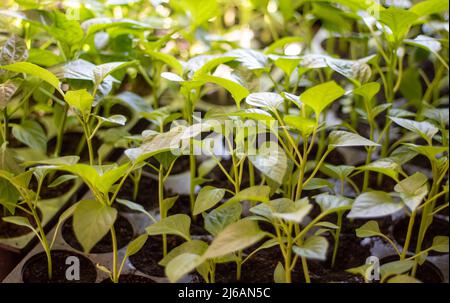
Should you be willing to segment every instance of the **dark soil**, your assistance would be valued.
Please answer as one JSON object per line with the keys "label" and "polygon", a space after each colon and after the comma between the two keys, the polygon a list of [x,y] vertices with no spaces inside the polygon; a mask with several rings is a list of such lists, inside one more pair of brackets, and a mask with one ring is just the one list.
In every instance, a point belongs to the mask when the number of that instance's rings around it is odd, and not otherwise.
{"label": "dark soil", "polygon": [[[170,175],[174,175],[189,171],[190,167],[189,158],[189,156],[181,156],[176,159],[171,172]],[[147,162],[156,167],[159,168],[160,164],[153,156],[152,158],[148,159]],[[144,166],[144,170],[148,172],[154,174],[158,174],[152,168],[148,166]]]}
{"label": "dark soil", "polygon": [[[132,255],[129,259],[133,266],[140,271],[148,275],[158,277],[164,277],[165,275],[164,267],[163,267],[158,264],[163,258],[163,253],[162,236],[153,236],[149,237],[147,241],[139,252],[134,255]],[[168,252],[174,248],[184,243],[183,239],[179,237],[168,235],[167,238],[168,248]]]}
{"label": "dark soil", "polygon": [[[234,185],[231,184],[226,176],[223,172],[217,164],[204,178],[210,180],[203,184],[213,186],[219,188],[225,188],[233,191],[235,190]],[[244,166],[242,179],[240,187],[241,189],[246,188],[250,186],[250,179],[248,171],[248,166],[247,164]],[[228,160],[222,160],[221,163],[222,165],[227,171],[229,174],[231,172],[232,164],[232,160],[230,159]],[[255,185],[260,183],[261,177],[259,173],[257,168],[254,168]],[[229,198],[231,197],[228,192],[225,197]],[[229,175],[233,176],[232,174]]]}
{"label": "dark soil", "polygon": [[202,95],[202,100],[206,102],[207,103],[222,106],[229,106],[236,105],[236,103],[229,92],[222,88],[217,88],[208,93],[203,96]]}
{"label": "dark soil", "polygon": [[[236,280],[236,263],[232,262],[231,263],[217,264],[215,279],[217,283],[274,283],[274,271],[279,261],[283,264],[283,258],[278,246],[260,251],[254,255],[242,266],[241,278],[240,282]],[[300,282],[304,281],[303,274],[302,274],[298,263],[296,268],[292,271],[292,282]]]}
{"label": "dark soil", "polygon": [[[415,277],[419,280],[424,283],[442,283],[444,280],[442,273],[434,264],[428,261],[426,261],[421,265],[419,265],[417,269],[416,275]],[[396,255],[392,256],[388,256],[380,260],[380,264],[382,265],[391,262],[398,261],[398,257],[399,256]]]}
{"label": "dark soil", "polygon": [[[152,178],[142,175],[140,179],[139,184],[138,194],[135,200],[133,196],[134,188],[134,183],[131,178],[127,178],[119,192],[118,197],[119,198],[131,201],[137,203],[141,205],[147,210],[155,209],[158,208],[158,181],[152,179]],[[119,203],[115,203],[116,207],[121,211],[128,212],[136,212],[125,206]]]}
{"label": "dark soil", "polygon": [[[337,256],[335,268],[331,269],[328,261],[323,262],[312,260],[307,260],[311,282],[320,283],[338,282],[353,283],[361,283],[365,281],[361,278],[347,273],[345,269],[361,265],[370,254],[370,250],[359,245],[359,241],[355,241],[354,237],[344,235],[341,239],[341,246]],[[260,251],[250,258],[242,267],[242,276],[239,282],[246,283],[274,283],[274,271],[279,261],[283,264],[283,258],[278,246]],[[229,283],[236,282],[236,263],[227,263],[225,264],[218,264],[216,270],[216,282],[223,283]],[[299,259],[296,266],[292,272],[292,283],[300,282],[304,284],[305,280],[300,259]],[[332,241],[330,241],[331,252],[332,250]]]}
{"label": "dark soil", "polygon": [[[22,273],[22,278],[25,283],[93,283],[96,281],[97,273],[94,264],[88,259],[82,255],[74,252],[59,250],[54,250],[51,252],[53,265],[53,276],[51,281],[48,276],[47,258],[44,252],[38,254],[29,259],[25,264]],[[66,272],[72,264],[66,265],[67,258],[74,256],[78,258],[80,262],[80,280],[69,281],[66,277]]]}
{"label": "dark soil", "polygon": [[[369,174],[369,178],[368,187],[369,188],[373,190],[379,190],[387,192],[391,192],[393,191],[396,184],[397,184],[394,180],[389,177],[385,175],[383,175],[382,181],[379,185],[377,178],[378,178],[378,173],[374,172],[370,172]],[[352,179],[357,186],[361,189],[363,187],[364,177],[364,173],[360,173],[356,175],[352,178]]]}
{"label": "dark soil", "polygon": [[[156,283],[155,281],[149,278],[139,275],[128,274],[124,274],[119,277],[119,283],[125,283],[123,284],[134,283],[139,283],[137,284],[144,283]],[[111,279],[108,278],[100,282],[101,283],[106,284],[110,284],[112,283]]]}
{"label": "dark soil", "polygon": [[[126,117],[128,122],[129,121],[131,120],[133,116],[132,112],[130,108],[124,105],[117,103],[113,105],[107,110],[104,108],[102,108],[99,114],[100,116],[109,117],[113,115],[121,115]],[[120,125],[110,123],[106,126],[108,127],[120,127]],[[101,127],[104,128],[106,127]]]}
{"label": "dark soil", "polygon": [[[5,222],[2,218],[6,216],[15,216],[26,217],[29,221],[33,227],[37,227],[33,216],[17,208],[14,215],[10,214],[7,210],[5,216],[5,209],[0,204],[0,238],[11,238],[18,237],[32,232],[29,228],[10,223]],[[41,219],[42,215],[38,208],[38,214]]]}
{"label": "dark soil", "polygon": [[140,74],[137,74],[135,78],[133,79],[128,75],[125,76],[124,80],[123,80],[119,89],[120,92],[127,91],[133,92],[142,97],[150,95],[152,93],[152,89]]}
{"label": "dark soil", "polygon": [[[349,211],[348,211],[343,214],[341,234],[348,234],[355,235],[355,230],[363,225],[369,221],[373,220],[377,222],[379,226],[381,231],[385,234],[389,232],[389,228],[393,225],[393,221],[390,216],[382,217],[378,218],[360,219],[351,219],[347,218]],[[309,216],[313,218],[317,217],[321,213],[320,208],[317,203],[313,203],[313,208],[310,213]],[[331,222],[332,223],[337,224],[337,215],[334,213],[323,218],[322,222],[323,221]]]}
{"label": "dark soil", "polygon": [[[80,154],[78,154],[80,157],[80,161],[85,162],[89,160],[89,154],[87,146],[85,139],[82,133],[78,132],[68,132],[63,136],[61,152],[59,156],[70,156],[77,155],[77,150],[80,143],[84,145],[82,150]],[[47,146],[47,155],[53,155],[55,148],[57,139],[58,138],[54,137],[48,141]],[[94,137],[92,141],[93,150],[96,151],[99,149],[102,143],[101,140],[96,137]]]}
{"label": "dark soil", "polygon": [[[114,225],[116,233],[118,249],[125,247],[133,238],[133,229],[131,225],[128,220],[121,216],[119,216],[116,221]],[[75,249],[81,251],[83,250],[75,235],[72,225],[72,217],[63,224],[62,231],[62,235],[65,242]],[[111,237],[109,231],[93,248],[89,253],[109,253],[113,251]]]}
{"label": "dark soil", "polygon": [[[167,216],[178,214],[185,214],[191,216],[191,212],[190,205],[190,200],[189,196],[181,195],[177,200],[174,205],[169,211]],[[204,228],[204,220],[201,214],[192,219],[192,216],[191,218],[190,234],[193,235],[210,235]]]}
{"label": "dark soil", "polygon": [[[422,249],[425,249],[431,246],[435,236],[449,236],[449,223],[442,219],[434,217],[432,223],[428,229],[424,240],[422,245]],[[402,246],[404,245],[406,238],[407,231],[409,223],[409,217],[401,219],[394,226],[393,234],[396,241]],[[415,250],[417,243],[420,226],[420,217],[415,219],[411,240],[409,247],[410,252],[416,251]],[[433,251],[429,251],[429,255],[439,255],[443,253]]]}
{"label": "dark soil", "polygon": [[[62,196],[69,191],[74,185],[75,181],[71,180],[67,181],[56,187],[50,188],[48,187],[54,180],[60,176],[66,174],[60,171],[59,171],[52,174],[52,173],[47,174],[41,187],[41,190],[39,195],[41,199],[49,199]],[[38,186],[38,182],[36,178],[32,178],[30,182],[30,189],[37,193]]]}

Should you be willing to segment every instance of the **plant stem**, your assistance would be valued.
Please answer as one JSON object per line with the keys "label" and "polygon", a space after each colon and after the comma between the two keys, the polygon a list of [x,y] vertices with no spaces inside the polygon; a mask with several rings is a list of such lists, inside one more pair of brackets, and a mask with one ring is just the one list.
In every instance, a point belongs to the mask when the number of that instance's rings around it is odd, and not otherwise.
{"label": "plant stem", "polygon": [[339,211],[335,214],[337,214],[337,225],[338,227],[335,232],[335,238],[334,236],[335,241],[334,246],[332,258],[331,267],[334,268],[335,262],[336,259],[339,246],[341,230],[342,230],[342,226],[343,212],[341,211]]}
{"label": "plant stem", "polygon": [[64,133],[66,123],[67,119],[67,114],[69,107],[70,106],[66,103],[65,103],[63,111],[63,115],[61,123],[59,126],[57,136],[57,140],[55,148],[54,155],[55,157],[59,157],[59,156],[61,152],[62,145],[62,141]]}
{"label": "plant stem", "polygon": [[403,247],[402,252],[400,259],[400,260],[404,260],[408,251],[412,235],[413,228],[416,214],[416,210],[414,210],[411,215],[408,226],[405,242]]}
{"label": "plant stem", "polygon": [[51,249],[48,243],[45,232],[42,225],[39,217],[34,206],[30,207],[32,214],[36,224],[37,229],[38,229],[41,236],[41,243],[46,254],[47,260],[47,264],[48,274],[49,280],[52,280],[53,276],[53,270],[51,253]]}
{"label": "plant stem", "polygon": [[[163,179],[164,177],[163,170],[163,166],[164,165],[160,164],[160,168],[158,174],[158,195],[159,205],[161,220],[165,218],[167,214],[163,204],[164,194],[164,183]],[[167,254],[167,235],[163,233],[162,237],[163,241],[163,256],[165,257]]]}
{"label": "plant stem", "polygon": [[115,229],[113,224],[110,231],[112,240],[113,252],[113,268],[112,277],[113,283],[118,283],[119,281],[119,276],[117,271],[118,257],[118,249],[116,235]]}

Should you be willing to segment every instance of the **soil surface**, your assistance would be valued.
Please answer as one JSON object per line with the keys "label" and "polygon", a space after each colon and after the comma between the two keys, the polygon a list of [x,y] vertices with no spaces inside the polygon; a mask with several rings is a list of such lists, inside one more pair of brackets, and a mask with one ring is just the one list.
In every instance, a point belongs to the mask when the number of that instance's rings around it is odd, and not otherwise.
{"label": "soil surface", "polygon": [[[51,281],[48,276],[48,267],[46,254],[43,252],[36,255],[31,258],[25,263],[22,274],[23,281],[26,283],[93,283],[96,281],[97,273],[95,266],[91,261],[82,255],[74,252],[59,250],[54,250],[51,252],[53,265],[52,277]],[[67,258],[74,257],[78,258],[80,266],[80,280],[68,280],[66,277],[66,272],[72,264],[66,265]]]}
{"label": "soil surface", "polygon": [[[139,275],[128,274],[124,274],[119,277],[119,283],[129,284],[139,283],[137,284],[146,283],[156,283],[155,281],[149,278]],[[99,283],[110,284],[112,283],[111,279],[107,278]]]}
{"label": "soil surface", "polygon": [[[150,210],[158,208],[158,182],[149,177],[142,175],[140,179],[139,184],[138,194],[136,200],[133,196],[134,190],[134,183],[131,178],[127,178],[119,192],[118,197],[119,198],[131,201],[139,204],[143,206],[146,210]],[[136,212],[125,206],[119,203],[113,204],[121,211],[131,213]]]}
{"label": "soil surface", "polygon": [[[370,172],[369,175],[369,179],[368,188],[372,189],[373,190],[379,190],[387,192],[391,192],[394,191],[394,188],[397,183],[392,179],[389,177],[385,175],[383,175],[382,182],[378,184],[378,173],[374,172]],[[352,179],[359,189],[362,189],[364,180],[364,173],[360,173],[360,174],[355,175]]]}
{"label": "soil surface", "polygon": [[[40,193],[39,195],[41,199],[49,199],[62,196],[69,191],[74,186],[75,180],[70,180],[65,182],[56,187],[51,187],[53,188],[48,187],[55,179],[62,175],[69,174],[59,171],[47,174],[41,187]],[[37,193],[38,186],[38,182],[36,178],[32,178],[30,182],[30,189]]]}
{"label": "soil surface", "polygon": [[[422,249],[425,249],[431,246],[435,236],[449,236],[449,224],[447,221],[434,217],[432,223],[428,229],[424,240],[422,245]],[[399,220],[394,226],[393,234],[395,240],[402,246],[404,245],[406,238],[407,231],[409,223],[409,217]],[[409,249],[410,252],[415,251],[417,243],[420,226],[420,217],[418,218],[416,217],[414,225],[410,244]],[[442,253],[431,251],[430,250],[429,255],[441,255]]]}
{"label": "soil surface", "polygon": [[[3,221],[2,217],[9,216],[15,216],[26,217],[33,227],[37,227],[33,216],[17,208],[14,215],[9,214],[6,210],[6,216],[3,206],[0,205],[0,238],[12,238],[24,235],[29,233],[32,231],[27,227],[21,226]],[[38,214],[41,219],[42,215],[38,208]]]}
{"label": "soil surface", "polygon": [[[119,215],[114,225],[116,233],[118,249],[125,247],[131,241],[133,237],[133,229],[131,225],[128,220]],[[66,243],[76,250],[83,251],[81,245],[78,241],[73,230],[72,223],[72,217],[63,224],[62,231],[62,236]],[[109,253],[113,251],[111,237],[109,231],[93,248],[89,253]]]}
{"label": "soil surface", "polygon": [[[424,283],[442,283],[444,279],[442,274],[440,270],[432,263],[428,261],[426,261],[421,265],[419,265],[417,269],[416,275],[415,277],[419,280]],[[380,265],[385,264],[391,262],[398,261],[398,257],[399,256],[396,255],[392,256],[388,256],[380,260]]]}
{"label": "soil surface", "polygon": [[[170,174],[170,175],[174,175],[189,171],[190,167],[189,156],[180,156],[176,159]],[[146,161],[155,167],[159,168],[160,164],[154,157],[151,157],[151,158]],[[148,166],[144,166],[144,170],[152,174],[153,174],[157,175],[157,171],[156,173],[155,170]]]}
{"label": "soil surface", "polygon": [[221,89],[215,89],[209,93],[202,96],[202,100],[207,103],[216,105],[225,106],[229,106],[236,105],[236,103],[230,93],[224,89],[220,88]]}
{"label": "soil surface", "polygon": [[[307,260],[311,282],[322,283],[336,282],[355,283],[361,283],[365,281],[361,278],[347,273],[345,269],[361,265],[370,254],[370,249],[359,245],[359,241],[355,241],[354,237],[343,235],[341,238],[341,246],[337,256],[335,268],[332,269],[327,261],[324,262],[311,260]],[[236,263],[218,264],[216,270],[216,282],[227,283],[237,282],[244,283],[273,283],[274,279],[273,275],[278,262],[283,262],[283,257],[278,246],[260,251],[251,257],[242,267],[242,276],[240,281],[236,280]],[[305,280],[300,259],[292,272],[292,283],[300,282],[304,284]],[[330,240],[330,246],[333,244]],[[250,249],[245,252],[251,252]]]}
{"label": "soil surface", "polygon": [[[144,273],[151,276],[160,277],[165,277],[164,267],[163,267],[158,264],[163,258],[163,247],[162,236],[153,236],[149,237],[147,241],[139,252],[129,258],[130,261],[135,268]],[[168,253],[174,248],[184,243],[185,240],[179,237],[167,235],[167,241]]]}
{"label": "soil surface", "polygon": [[178,214],[185,214],[191,217],[191,221],[190,232],[191,235],[210,235],[204,228],[204,220],[202,215],[198,215],[192,220],[191,213],[190,204],[190,200],[189,196],[181,195],[177,200],[172,208],[168,211],[168,216]]}

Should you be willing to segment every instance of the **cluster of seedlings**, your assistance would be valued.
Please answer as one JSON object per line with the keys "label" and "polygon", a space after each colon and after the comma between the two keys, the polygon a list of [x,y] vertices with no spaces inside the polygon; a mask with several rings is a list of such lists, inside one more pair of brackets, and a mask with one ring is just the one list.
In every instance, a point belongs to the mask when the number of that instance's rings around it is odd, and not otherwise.
{"label": "cluster of seedlings", "polygon": [[[22,271],[23,281],[65,282],[65,260],[72,253],[53,248],[59,231],[82,260],[81,282],[94,282],[98,270],[115,282],[153,282],[157,276],[171,282],[275,282],[279,283],[342,282],[441,282],[445,279],[429,257],[448,254],[449,159],[448,66],[448,0],[407,1],[343,0],[330,1],[254,0],[109,1],[97,0],[71,6],[62,1],[8,1],[0,11],[0,240],[32,234],[44,252],[31,258]],[[89,255],[107,253],[112,259],[106,264],[90,265]],[[129,264],[142,274],[120,276]],[[390,253],[377,255],[375,245]],[[139,234],[132,226],[146,224]]]}

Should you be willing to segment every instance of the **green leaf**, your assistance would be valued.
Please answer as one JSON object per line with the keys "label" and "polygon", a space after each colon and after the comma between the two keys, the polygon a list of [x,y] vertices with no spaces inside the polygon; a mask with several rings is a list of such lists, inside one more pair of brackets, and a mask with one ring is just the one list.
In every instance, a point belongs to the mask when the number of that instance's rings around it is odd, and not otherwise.
{"label": "green leaf", "polygon": [[332,81],[320,84],[308,89],[300,95],[301,102],[307,105],[313,109],[316,115],[316,120],[318,120],[320,115],[324,109],[328,106],[334,101],[343,95],[344,95],[345,91],[333,81]]}
{"label": "green leaf", "polygon": [[430,248],[435,251],[443,253],[448,253],[449,251],[449,240],[448,236],[436,236],[433,238],[433,242]]}
{"label": "green leaf", "polygon": [[79,160],[79,156],[62,156],[64,157],[51,158],[35,161],[27,161],[22,164],[24,166],[45,165],[51,166],[64,165],[72,165],[76,164]]}
{"label": "green leaf", "polygon": [[269,200],[270,188],[271,187],[262,185],[257,185],[259,186],[254,186],[246,188],[238,193],[221,206],[219,207],[224,207],[229,204],[235,203],[243,201],[249,201],[268,202]]}
{"label": "green leaf", "polygon": [[257,71],[267,69],[267,64],[268,58],[262,53],[258,51],[251,49],[234,49],[226,53],[227,56],[231,56],[236,58],[235,61],[239,62],[244,67],[250,70]]}
{"label": "green leaf", "polygon": [[196,27],[202,24],[210,19],[214,17],[219,13],[219,9],[218,4],[216,0],[206,0],[202,1],[190,0],[183,0],[179,1],[179,5],[183,8],[188,11],[191,20],[191,24]]}
{"label": "green leaf", "polygon": [[281,262],[278,262],[278,263],[275,269],[274,274],[274,282],[277,283],[286,283],[286,279],[284,266],[283,266]]}
{"label": "green leaf", "polygon": [[225,256],[231,253],[242,250],[258,242],[265,236],[264,232],[260,230],[256,222],[244,219],[229,225],[221,232],[217,235],[203,256],[202,259],[211,259]]}
{"label": "green leaf", "polygon": [[377,221],[372,220],[370,221],[369,221],[360,227],[355,230],[357,237],[363,238],[367,237],[371,237],[378,236],[381,234]]}
{"label": "green leaf", "polygon": [[421,187],[413,194],[411,194],[400,192],[400,196],[403,201],[410,210],[410,211],[414,211],[422,202],[424,200],[428,193],[428,187],[426,184]]}
{"label": "green leaf", "polygon": [[161,72],[161,77],[170,81],[177,82],[185,82],[185,80],[183,78],[176,74],[171,72],[163,72],[162,74]]}
{"label": "green leaf", "polygon": [[351,210],[347,217],[350,218],[370,218],[381,217],[389,215],[401,210],[403,206],[402,203],[395,202],[391,196],[387,193],[380,191],[373,191],[369,192],[366,192],[360,195],[356,198],[354,202]]}
{"label": "green leaf", "polygon": [[312,134],[312,133],[317,127],[318,126],[316,121],[315,120],[300,116],[288,115],[287,114],[284,118],[284,122],[289,126],[294,128],[299,131],[304,138],[305,138]]}
{"label": "green leaf", "polygon": [[357,168],[358,170],[365,171],[371,171],[380,173],[384,174],[388,176],[396,181],[398,181],[398,176],[401,171],[401,166],[397,163],[391,159],[387,158],[383,158],[385,159],[379,159],[372,162],[366,165],[361,166]]}
{"label": "green leaf", "polygon": [[202,75],[199,79],[199,81],[201,81],[213,83],[218,85],[224,88],[231,93],[232,96],[238,107],[242,99],[243,99],[249,95],[249,91],[245,87],[238,83],[234,81],[220,77],[213,76],[207,75]]}
{"label": "green leaf", "polygon": [[55,10],[47,12],[46,10],[46,15],[52,22],[46,22],[44,27],[48,32],[50,34],[63,44],[67,45],[68,50],[71,51],[79,48],[84,35],[82,28],[77,20],[70,19],[68,13],[67,15],[61,12]]}
{"label": "green leaf", "polygon": [[55,188],[62,184],[71,180],[77,179],[79,177],[72,175],[62,175],[52,181],[52,183],[47,186],[50,188]]}
{"label": "green leaf", "polygon": [[252,93],[246,97],[246,103],[255,107],[270,108],[268,109],[274,110],[278,108],[283,102],[284,100],[282,96],[276,93],[268,92],[259,92],[255,93]]}
{"label": "green leaf", "polygon": [[400,261],[396,261],[384,264],[380,266],[380,274],[383,279],[385,279],[390,276],[402,274],[411,270],[414,265],[414,261],[410,260],[402,260]]}
{"label": "green leaf", "polygon": [[343,196],[331,195],[327,193],[323,193],[316,196],[315,197],[316,203],[320,206],[321,212],[328,212],[333,210],[346,209],[350,208],[353,202],[352,200]]}
{"label": "green leaf", "polygon": [[200,191],[197,196],[195,203],[193,215],[197,215],[211,208],[215,205],[222,200],[225,194],[225,189],[217,188],[210,186],[204,186]]}
{"label": "green leaf", "polygon": [[379,21],[384,24],[388,26],[392,32],[395,42],[400,42],[407,34],[410,28],[413,24],[418,18],[418,15],[413,12],[391,6],[388,9],[379,11]]}
{"label": "green leaf", "polygon": [[16,139],[30,147],[37,150],[41,151],[42,153],[46,153],[47,147],[47,138],[44,130],[40,124],[36,121],[32,120],[25,120],[20,124],[14,124],[12,128],[12,133]]}
{"label": "green leaf", "polygon": [[379,91],[381,86],[379,83],[375,82],[370,82],[365,84],[360,87],[356,88],[351,92],[354,94],[359,95],[363,97],[365,102],[370,102]]}
{"label": "green leaf", "polygon": [[387,283],[403,283],[401,284],[410,283],[422,283],[422,282],[415,278],[407,275],[396,275],[388,280]]}
{"label": "green leaf", "polygon": [[160,52],[154,51],[147,49],[146,52],[148,54],[152,57],[158,60],[163,62],[173,68],[176,73],[180,75],[183,74],[183,67],[179,61],[173,56],[172,55]]}
{"label": "green leaf", "polygon": [[321,166],[320,171],[330,177],[336,179],[344,179],[350,175],[354,170],[355,168],[354,166],[344,165],[339,165],[337,166],[329,164],[325,164]]}
{"label": "green leaf", "polygon": [[94,99],[94,97],[89,93],[88,93],[86,89],[82,89],[80,90],[72,91],[68,91],[65,96],[64,98],[67,103],[72,107],[84,114],[86,114],[90,112]]}
{"label": "green leaf", "polygon": [[293,57],[287,56],[273,56],[274,61],[275,65],[279,68],[289,77],[290,77],[293,72],[298,66],[300,62],[301,58],[296,56],[291,56]]}
{"label": "green leaf", "polygon": [[159,235],[168,234],[177,235],[182,237],[188,241],[190,240],[190,233],[189,233],[191,221],[190,217],[186,215],[182,214],[176,214],[178,215],[173,215],[163,219],[153,224],[146,228],[147,233],[150,235]]}
{"label": "green leaf", "polygon": [[292,36],[290,37],[284,37],[279,39],[275,41],[267,47],[264,51],[265,54],[270,54],[274,53],[278,50],[289,44],[296,43],[300,43],[304,41],[304,37]]}
{"label": "green leaf", "polygon": [[95,66],[93,70],[93,77],[95,85],[98,86],[112,73],[118,70],[128,66],[133,65],[137,62],[135,61],[127,61],[125,62],[111,62]]}
{"label": "green leaf", "polygon": [[124,116],[119,114],[117,115],[113,115],[107,118],[98,116],[98,119],[102,121],[102,122],[106,122],[119,125],[123,125],[122,126],[126,124],[127,118]]}
{"label": "green leaf", "polygon": [[146,214],[150,219],[154,220],[153,216],[146,210],[145,209],[142,205],[128,200],[122,199],[117,198],[115,202],[116,202],[127,207],[132,210]]}
{"label": "green leaf", "polygon": [[308,198],[304,198],[299,205],[296,205],[295,211],[291,212],[275,212],[271,215],[274,217],[282,219],[289,222],[293,222],[298,224],[302,222],[305,217],[306,217],[313,207],[313,205],[309,203]]}
{"label": "green leaf", "polygon": [[183,131],[178,128],[172,128],[170,131],[163,133],[158,134],[151,139],[145,141],[140,147],[128,149],[125,151],[125,155],[133,161],[136,162],[141,162],[145,160],[150,157],[163,152],[169,151],[173,148],[178,147],[181,140],[181,136],[183,135]]}
{"label": "green leaf", "polygon": [[195,71],[192,77],[192,80],[196,81],[197,80],[201,80],[203,76],[207,75],[209,73],[218,66],[224,63],[234,60],[236,58],[233,56],[220,56],[209,60],[198,69]]}
{"label": "green leaf", "polygon": [[398,183],[396,185],[394,188],[396,192],[408,194],[413,195],[417,194],[421,187],[427,183],[428,179],[424,174],[420,172],[417,172],[410,176],[409,176]]}
{"label": "green leaf", "polygon": [[438,52],[442,49],[442,46],[439,40],[435,39],[435,38],[424,35],[418,35],[416,38],[412,39],[407,39],[404,41],[408,44],[419,47],[426,50],[431,52],[439,56]]}
{"label": "green leaf", "polygon": [[17,203],[20,197],[20,194],[16,188],[6,179],[2,178],[0,173],[0,205],[2,205],[12,214],[14,214]]}
{"label": "green leaf", "polygon": [[9,216],[7,217],[2,217],[3,221],[17,225],[27,227],[31,229],[32,230],[34,230],[33,226],[31,224],[28,219],[29,218],[17,216]]}
{"label": "green leaf", "polygon": [[241,216],[242,212],[242,206],[239,204],[228,204],[228,205],[217,208],[208,213],[204,219],[204,225],[206,230],[211,234],[215,236],[223,230],[229,225],[239,220]]}
{"label": "green leaf", "polygon": [[326,260],[326,256],[328,248],[328,242],[325,237],[319,236],[314,236],[307,238],[305,242],[300,246],[295,246],[292,248],[294,253],[302,257],[309,259],[322,260]]}
{"label": "green leaf", "polygon": [[[334,184],[327,180],[328,179],[318,178],[311,178],[309,182],[303,187],[303,190],[314,190],[327,187],[328,188],[332,190],[334,189]],[[294,182],[297,180],[293,180]]]}
{"label": "green leaf", "polygon": [[288,162],[287,156],[282,148],[275,142],[270,141],[263,145],[257,150],[256,155],[249,154],[248,157],[252,164],[266,176],[278,184],[281,185],[287,170]]}
{"label": "green leaf", "polygon": [[208,246],[209,245],[205,242],[200,240],[192,240],[183,243],[170,251],[158,264],[162,266],[166,266],[175,258],[180,255],[184,253],[190,253],[199,255],[203,255],[203,253],[207,250]]}
{"label": "green leaf", "polygon": [[170,282],[174,283],[181,279],[184,276],[193,270],[203,262],[203,260],[201,256],[197,254],[189,253],[185,253],[176,257],[168,263],[165,269],[165,273],[168,278]]}
{"label": "green leaf", "polygon": [[57,55],[53,52],[49,50],[36,48],[32,48],[29,52],[29,57],[28,62],[38,65],[46,67],[48,67],[63,63],[64,59],[60,56]]}
{"label": "green leaf", "polygon": [[407,149],[410,149],[414,151],[427,157],[432,162],[436,161],[436,157],[440,154],[445,153],[443,152],[448,152],[448,146],[424,146],[407,143],[403,144],[409,148]]}
{"label": "green leaf", "polygon": [[89,253],[94,246],[110,231],[117,217],[117,210],[114,208],[103,204],[95,200],[83,200],[78,203],[73,215],[73,227],[76,237],[82,246],[85,253]]}
{"label": "green leaf", "polygon": [[27,62],[17,62],[12,64],[0,66],[0,69],[4,69],[10,71],[18,73],[23,73],[35,76],[48,83],[58,90],[63,96],[64,94],[60,88],[60,83],[57,77],[53,73],[34,64]]}
{"label": "green leaf", "polygon": [[380,146],[380,145],[365,138],[357,134],[352,133],[344,131],[332,131],[329,136],[329,146],[334,147],[339,147],[362,146]]}
{"label": "green leaf", "polygon": [[146,234],[142,234],[129,243],[126,250],[125,257],[126,258],[131,256],[135,254],[140,251],[146,242],[148,238],[148,235]]}
{"label": "green leaf", "polygon": [[390,117],[390,119],[399,125],[419,135],[423,138],[428,141],[431,141],[435,135],[439,132],[439,129],[432,124],[426,121],[419,122],[412,120],[400,118],[392,117]]}
{"label": "green leaf", "polygon": [[427,1],[422,1],[415,4],[410,8],[410,11],[416,14],[421,17],[427,16],[433,14],[437,14],[443,12],[448,11],[449,7],[449,1],[447,0],[425,0]]}

